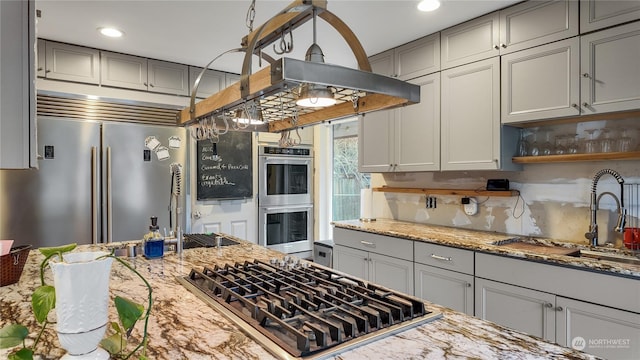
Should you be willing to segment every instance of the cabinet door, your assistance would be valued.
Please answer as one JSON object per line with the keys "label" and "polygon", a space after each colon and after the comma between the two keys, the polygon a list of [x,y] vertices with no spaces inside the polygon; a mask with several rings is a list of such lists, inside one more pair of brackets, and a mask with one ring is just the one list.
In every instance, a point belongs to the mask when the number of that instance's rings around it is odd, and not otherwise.
{"label": "cabinet door", "polygon": [[478,18],[447,29],[441,32],[441,68],[446,69],[499,55],[499,35],[500,31],[499,22],[499,12],[494,12]]}
{"label": "cabinet door", "polygon": [[42,39],[37,39],[37,62],[36,73],[37,77],[45,77],[46,75],[45,69],[46,63],[46,41]]}
{"label": "cabinet door", "polygon": [[501,62],[502,70],[502,123],[510,123],[567,116],[576,116],[580,114],[579,103],[580,99],[579,54],[579,39],[575,37],[568,39],[503,56]]}
{"label": "cabinet door", "polygon": [[105,51],[101,51],[101,77],[102,75],[101,84],[104,86],[111,86],[139,90],[148,90],[147,65],[147,59],[135,56],[109,52]]}
{"label": "cabinet door", "polygon": [[31,167],[37,167],[36,129],[34,72],[35,68],[35,1],[0,1],[0,41],[2,57],[0,61],[0,169],[23,169]]}
{"label": "cabinet door", "polygon": [[389,172],[394,170],[393,138],[394,136],[394,121],[395,110],[384,110],[371,113],[361,116],[359,120],[358,139],[358,157],[359,171],[364,173],[373,172]]}
{"label": "cabinet door", "polygon": [[235,83],[240,81],[241,77],[241,75],[237,74],[227,73],[226,76],[225,88],[230,86]]}
{"label": "cabinet door", "polygon": [[532,335],[540,337],[548,341],[555,341],[555,295],[480,278],[475,279],[475,313],[477,317]]}
{"label": "cabinet door", "polygon": [[339,245],[334,245],[333,252],[333,256],[334,268],[337,270],[368,281],[369,273],[369,269],[368,252]]}
{"label": "cabinet door", "polygon": [[606,359],[640,359],[640,314],[620,310],[566,298],[558,297],[556,302],[557,308],[556,314],[557,334],[557,343],[563,346],[571,347]]}
{"label": "cabinet door", "polygon": [[203,74],[202,72],[203,68],[189,67],[189,80],[190,78],[189,96],[190,96],[197,78],[202,73],[196,94],[196,98],[206,98],[209,96],[218,92],[226,87],[226,77],[224,72],[207,69]]}
{"label": "cabinet door", "polygon": [[581,90],[583,113],[587,114],[638,109],[640,105],[640,21],[583,36],[581,40],[581,71],[582,75]]}
{"label": "cabinet door", "polygon": [[372,282],[410,295],[414,295],[413,262],[373,253],[368,253],[368,259],[370,263],[368,280]]}
{"label": "cabinet door", "polygon": [[393,49],[371,56],[369,60],[373,73],[379,74],[392,77],[396,77],[397,75],[395,65],[395,53]]}
{"label": "cabinet door", "polygon": [[622,0],[580,0],[580,29],[581,33],[585,33],[626,22],[640,19],[640,2],[636,1]]}
{"label": "cabinet door", "polygon": [[148,76],[149,86],[148,90],[153,92],[177,95],[189,95],[189,77],[188,66],[180,64],[156,60],[150,59],[148,61]]}
{"label": "cabinet door", "polygon": [[500,124],[500,62],[499,57],[490,59],[442,71],[441,132],[441,170],[484,170],[500,168],[501,131]]}
{"label": "cabinet door", "polygon": [[100,54],[99,50],[78,46],[46,41],[46,71],[46,78],[60,80],[96,84],[100,84]]}
{"label": "cabinet door", "polygon": [[415,266],[415,296],[469,315],[474,315],[474,290],[473,288],[474,280],[473,276],[456,272],[416,263]]}
{"label": "cabinet door", "polygon": [[400,108],[396,113],[395,125],[394,153],[397,166],[394,170],[406,172],[415,171],[436,171],[440,169],[440,72],[408,81],[420,86],[420,103]]}
{"label": "cabinet door", "polygon": [[562,0],[560,1],[527,1],[500,11],[500,54],[506,54],[578,35],[578,2],[573,0]]}
{"label": "cabinet door", "polygon": [[412,79],[432,73],[436,72],[440,70],[440,33],[435,33],[420,39],[401,46],[395,49],[395,74],[399,79],[404,80]]}

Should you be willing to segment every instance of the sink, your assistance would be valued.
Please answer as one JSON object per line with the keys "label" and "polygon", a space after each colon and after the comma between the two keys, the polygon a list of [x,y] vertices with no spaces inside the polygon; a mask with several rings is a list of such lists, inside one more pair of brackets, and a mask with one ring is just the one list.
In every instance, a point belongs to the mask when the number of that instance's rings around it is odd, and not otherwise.
{"label": "sink", "polygon": [[589,250],[580,250],[577,254],[569,255],[572,256],[599,260],[616,262],[635,265],[640,265],[640,258],[635,257],[628,255],[626,255]]}

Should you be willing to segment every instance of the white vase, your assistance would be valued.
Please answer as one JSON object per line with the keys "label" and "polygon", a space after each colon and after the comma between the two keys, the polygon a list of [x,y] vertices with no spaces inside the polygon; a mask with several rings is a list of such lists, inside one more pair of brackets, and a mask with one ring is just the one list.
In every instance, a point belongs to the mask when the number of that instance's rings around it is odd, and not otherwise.
{"label": "white vase", "polygon": [[112,258],[96,259],[109,253],[105,252],[78,252],[63,255],[64,262],[55,261],[53,257],[49,264],[53,272],[56,298],[57,330],[60,344],[68,353],[61,359],[109,359],[109,353],[97,346],[104,336],[108,323],[109,283]]}

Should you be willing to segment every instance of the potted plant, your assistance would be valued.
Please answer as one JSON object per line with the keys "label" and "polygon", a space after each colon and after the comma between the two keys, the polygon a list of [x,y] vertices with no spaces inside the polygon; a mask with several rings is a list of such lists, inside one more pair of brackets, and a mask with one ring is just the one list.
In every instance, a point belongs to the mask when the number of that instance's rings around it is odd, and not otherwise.
{"label": "potted plant", "polygon": [[[33,344],[28,348],[24,342],[30,332],[25,326],[18,324],[10,324],[0,329],[0,348],[18,347],[22,343],[22,348],[17,349],[8,356],[10,360],[33,359],[34,351],[49,322],[48,317],[50,311],[56,308],[58,337],[62,346],[69,353],[62,359],[105,358],[113,358],[128,359],[140,351],[139,359],[146,359],[147,331],[149,316],[152,305],[152,288],[145,278],[127,262],[108,252],[70,252],[76,248],[76,243],[64,246],[38,249],[45,257],[40,266],[40,276],[41,284],[32,294],[32,308],[37,322],[42,325]],[[144,306],[117,295],[114,300],[119,322],[107,322],[109,272],[114,259],[137,275],[145,284],[148,290],[148,302],[146,312]],[[141,342],[129,352],[126,341],[137,322],[144,318],[143,336]],[[52,270],[56,287],[46,284],[44,274],[47,264]],[[112,335],[102,339],[108,326]],[[97,348],[98,341],[104,350]]]}

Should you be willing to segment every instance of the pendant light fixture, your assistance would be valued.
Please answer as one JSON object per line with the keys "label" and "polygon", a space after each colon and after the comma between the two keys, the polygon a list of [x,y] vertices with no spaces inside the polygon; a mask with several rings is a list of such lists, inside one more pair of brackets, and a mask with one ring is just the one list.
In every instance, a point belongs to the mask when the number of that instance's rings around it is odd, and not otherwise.
{"label": "pendant light fixture", "polygon": [[[305,83],[300,86],[300,93],[296,105],[303,107],[323,107],[335,105],[336,101],[330,87],[314,84]],[[313,43],[306,52],[305,61],[317,63],[324,63],[324,55],[321,49],[316,42],[316,11],[314,8],[313,13]]]}

